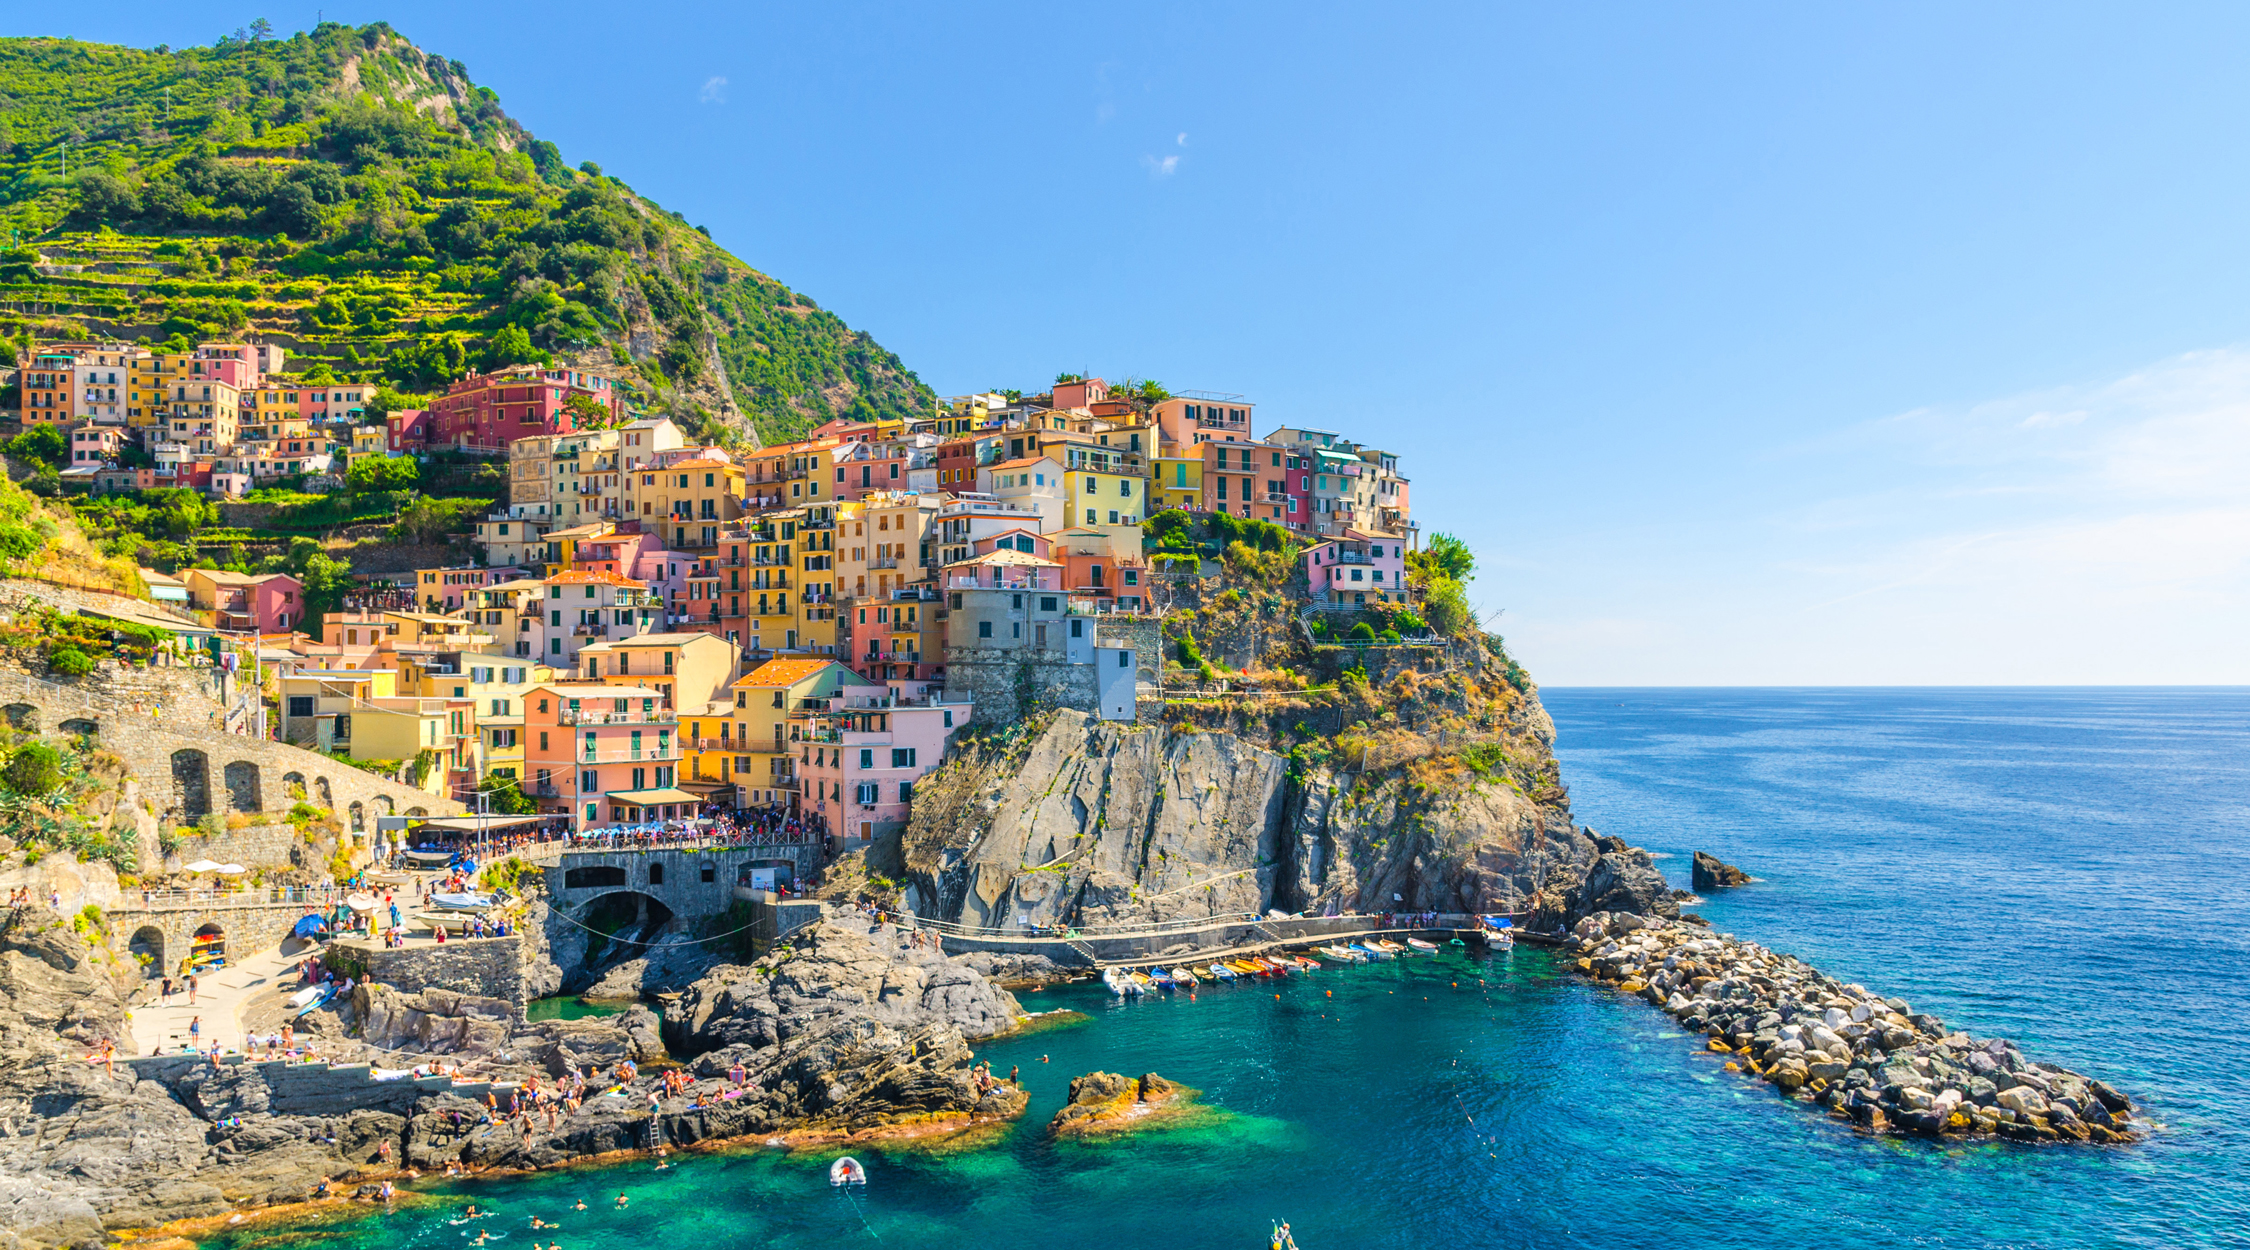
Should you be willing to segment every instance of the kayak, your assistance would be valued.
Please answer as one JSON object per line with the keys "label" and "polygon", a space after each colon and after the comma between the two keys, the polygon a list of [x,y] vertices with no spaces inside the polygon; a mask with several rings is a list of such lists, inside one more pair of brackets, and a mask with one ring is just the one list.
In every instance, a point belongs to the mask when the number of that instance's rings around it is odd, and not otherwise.
{"label": "kayak", "polygon": [[864,1167],[854,1158],[848,1156],[837,1159],[831,1166],[829,1175],[832,1186],[865,1185],[867,1181]]}

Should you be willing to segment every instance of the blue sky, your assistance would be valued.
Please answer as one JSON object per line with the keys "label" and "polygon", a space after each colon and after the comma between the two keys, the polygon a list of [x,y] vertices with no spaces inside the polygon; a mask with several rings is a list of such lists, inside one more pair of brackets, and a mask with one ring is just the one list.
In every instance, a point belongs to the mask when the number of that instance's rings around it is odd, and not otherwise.
{"label": "blue sky", "polygon": [[[736,253],[873,333],[942,393],[1040,382],[1065,368],[1252,395],[1272,421],[1345,430],[1402,454],[1424,528],[1461,534],[1484,558],[1473,595],[1547,684],[2250,682],[2250,160],[2250,10],[2217,6],[1458,5],[579,5],[534,8],[424,3],[326,9],[336,21],[388,20],[424,47],[463,61],[529,128],[703,224]],[[234,5],[13,6],[4,29],[140,44],[202,42],[258,14]],[[314,13],[263,9],[283,32],[309,25]]]}

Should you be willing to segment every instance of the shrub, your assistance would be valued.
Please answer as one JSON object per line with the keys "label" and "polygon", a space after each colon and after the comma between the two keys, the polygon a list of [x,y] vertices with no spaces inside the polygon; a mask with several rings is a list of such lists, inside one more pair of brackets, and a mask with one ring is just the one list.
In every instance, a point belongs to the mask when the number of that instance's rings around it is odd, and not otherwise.
{"label": "shrub", "polygon": [[49,667],[55,672],[64,676],[77,677],[86,675],[94,670],[96,662],[83,651],[74,646],[66,645],[51,651],[48,657]]}
{"label": "shrub", "polygon": [[1361,621],[1354,626],[1347,636],[1348,641],[1357,644],[1364,644],[1376,642],[1377,635],[1369,622]]}
{"label": "shrub", "polygon": [[12,754],[0,776],[10,790],[20,795],[39,796],[51,793],[63,782],[62,755],[43,743],[34,742],[24,745]]}

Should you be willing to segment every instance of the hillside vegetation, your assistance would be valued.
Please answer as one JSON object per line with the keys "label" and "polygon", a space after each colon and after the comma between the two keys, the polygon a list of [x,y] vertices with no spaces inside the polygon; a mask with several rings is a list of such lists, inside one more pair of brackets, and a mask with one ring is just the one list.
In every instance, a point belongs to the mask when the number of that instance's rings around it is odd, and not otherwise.
{"label": "hillside vegetation", "polygon": [[146,50],[43,38],[0,39],[0,214],[13,246],[0,256],[0,330],[17,339],[110,336],[161,342],[250,335],[291,349],[291,366],[387,384],[406,394],[428,393],[476,366],[550,358],[623,376],[649,410],[671,414],[708,437],[785,438],[833,416],[925,412],[932,395],[891,353],[588,162],[575,167],[504,112],[495,93],[471,82],[463,63],[421,51],[381,22],[361,29],[331,23],[283,39],[248,29],[208,47]]}

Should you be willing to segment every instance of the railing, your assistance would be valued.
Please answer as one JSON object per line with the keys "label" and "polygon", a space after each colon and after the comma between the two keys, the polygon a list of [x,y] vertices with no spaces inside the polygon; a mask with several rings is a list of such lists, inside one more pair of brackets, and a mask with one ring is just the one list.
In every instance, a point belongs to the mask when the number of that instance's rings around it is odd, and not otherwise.
{"label": "railing", "polygon": [[900,559],[895,557],[880,557],[868,562],[868,568],[880,570],[896,569],[900,567]]}
{"label": "railing", "polygon": [[582,637],[608,637],[609,625],[588,625],[582,624],[573,627],[572,632],[573,636]]}
{"label": "railing", "polygon": [[651,711],[596,711],[591,709],[565,710],[559,714],[559,723],[567,725],[600,725],[663,724],[676,723],[678,716],[675,709],[661,708]]}
{"label": "railing", "polygon": [[644,749],[625,748],[609,751],[579,751],[576,758],[578,763],[638,762],[660,762],[677,760],[680,756],[677,743],[664,742]]}
{"label": "railing", "polygon": [[1047,583],[1043,577],[1036,575],[1025,575],[1019,579],[981,582],[974,576],[956,574],[948,581],[951,589],[1046,590],[1055,590],[1059,587]]}
{"label": "railing", "polygon": [[188,908],[232,907],[274,905],[336,904],[349,892],[334,886],[315,887],[295,886],[244,886],[226,888],[141,890],[124,892],[115,910],[135,910],[136,897],[140,904],[139,910],[172,910]]}

